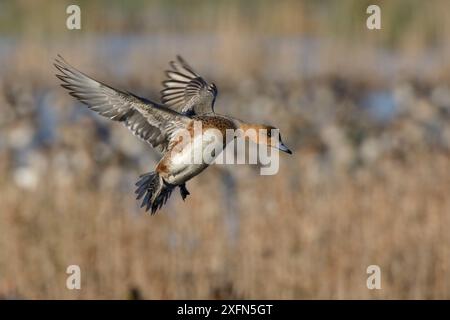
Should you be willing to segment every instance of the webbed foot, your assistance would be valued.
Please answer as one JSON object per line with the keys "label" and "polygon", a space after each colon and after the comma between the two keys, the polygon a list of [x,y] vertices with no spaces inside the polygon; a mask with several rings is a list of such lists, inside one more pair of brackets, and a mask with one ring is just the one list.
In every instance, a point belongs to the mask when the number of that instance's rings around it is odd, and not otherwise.
{"label": "webbed foot", "polygon": [[186,187],[185,183],[184,183],[180,185],[179,184],[180,192],[181,196],[183,200],[184,201],[187,196],[190,195],[190,194]]}

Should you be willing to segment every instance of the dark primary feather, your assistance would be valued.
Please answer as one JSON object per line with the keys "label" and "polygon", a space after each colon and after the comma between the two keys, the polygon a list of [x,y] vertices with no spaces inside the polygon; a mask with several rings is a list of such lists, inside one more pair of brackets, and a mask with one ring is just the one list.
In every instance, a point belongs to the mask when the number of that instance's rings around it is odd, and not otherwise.
{"label": "dark primary feather", "polygon": [[209,84],[200,76],[179,56],[177,56],[177,61],[170,62],[171,70],[166,71],[166,74],[169,79],[163,82],[164,88],[161,92],[162,96],[162,102],[166,105],[184,114],[195,114],[199,115],[214,112],[214,105],[217,94],[217,89],[215,84]]}
{"label": "dark primary feather", "polygon": [[112,120],[122,122],[133,134],[147,142],[162,152],[166,151],[169,145],[170,138],[174,135],[177,130],[183,128],[190,122],[190,118],[175,111],[156,103],[139,97],[131,93],[118,90],[91,78],[76,69],[67,63],[59,54],[54,64],[61,74],[55,74],[62,82],[62,87],[68,90],[70,94],[99,114]]}

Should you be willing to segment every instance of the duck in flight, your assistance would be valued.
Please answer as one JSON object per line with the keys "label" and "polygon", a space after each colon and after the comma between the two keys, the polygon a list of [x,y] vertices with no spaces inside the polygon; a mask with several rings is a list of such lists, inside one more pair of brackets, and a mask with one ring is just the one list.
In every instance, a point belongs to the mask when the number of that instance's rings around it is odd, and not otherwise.
{"label": "duck in flight", "polygon": [[[68,90],[70,94],[99,114],[112,120],[121,122],[135,135],[148,143],[162,153],[162,157],[154,171],[141,175],[136,185],[137,200],[143,198],[141,207],[146,207],[147,212],[150,208],[152,215],[163,206],[170,196],[174,188],[179,187],[183,200],[190,194],[186,187],[186,182],[200,173],[209,166],[209,162],[203,161],[196,163],[182,160],[192,153],[198,144],[193,143],[195,133],[193,128],[196,123],[201,123],[201,136],[209,129],[214,129],[223,135],[220,139],[216,139],[223,149],[226,145],[226,141],[222,139],[225,135],[225,130],[244,130],[253,129],[265,133],[249,139],[259,144],[273,147],[290,154],[292,153],[283,143],[279,134],[275,136],[271,133],[279,131],[273,127],[265,125],[247,123],[238,119],[217,114],[213,109],[217,94],[217,88],[215,84],[207,82],[190,67],[181,57],[177,55],[177,61],[170,62],[171,69],[166,71],[167,78],[163,83],[161,103],[157,103],[140,97],[128,92],[115,89],[101,82],[94,80],[70,65],[58,54],[54,64],[59,72],[56,76],[62,81],[62,87]],[[191,136],[192,140],[186,139],[184,144],[180,138],[182,132]]]}

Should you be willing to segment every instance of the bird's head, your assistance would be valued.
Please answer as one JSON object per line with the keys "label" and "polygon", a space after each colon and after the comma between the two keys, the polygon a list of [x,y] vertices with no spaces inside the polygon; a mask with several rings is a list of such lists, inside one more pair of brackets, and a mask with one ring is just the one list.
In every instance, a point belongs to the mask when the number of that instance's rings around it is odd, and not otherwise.
{"label": "bird's head", "polygon": [[289,154],[292,154],[292,151],[283,143],[279,129],[274,127],[270,125],[258,124],[243,124],[239,127],[243,132],[244,137],[260,145],[266,145],[270,147],[278,149]]}

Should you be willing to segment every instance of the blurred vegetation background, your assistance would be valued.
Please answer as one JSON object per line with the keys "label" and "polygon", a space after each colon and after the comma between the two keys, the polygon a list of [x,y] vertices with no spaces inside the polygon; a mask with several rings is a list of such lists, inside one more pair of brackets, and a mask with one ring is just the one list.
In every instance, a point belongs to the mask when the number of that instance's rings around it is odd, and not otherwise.
{"label": "blurred vegetation background", "polygon": [[[212,298],[293,299],[450,298],[450,196],[450,59],[450,5],[448,1],[355,1],[42,1],[0,1],[0,297],[6,299],[24,298],[65,299],[208,299]],[[215,110],[247,120],[273,124],[281,129],[285,142],[295,153],[291,156],[281,155],[279,173],[274,176],[260,176],[258,166],[214,166],[187,184],[192,196],[184,203],[176,193],[158,215],[151,217],[139,209],[133,193],[138,174],[150,171],[160,156],[118,124],[101,119],[71,98],[59,85],[52,62],[58,53],[93,78],[158,101],[165,69],[177,53],[183,55],[196,71],[217,84],[220,91]],[[82,267],[82,290],[67,290],[65,268],[73,263]],[[81,8],[82,30],[66,30],[66,6],[77,3]],[[366,29],[366,7],[372,3],[381,6],[382,30]],[[368,290],[366,268],[374,263],[382,269],[382,290]]]}

